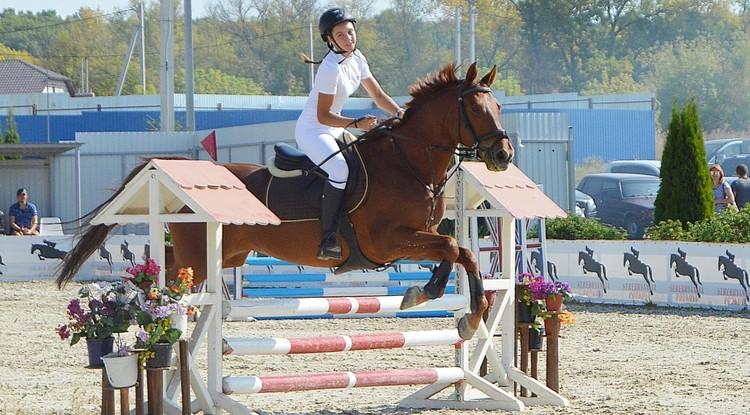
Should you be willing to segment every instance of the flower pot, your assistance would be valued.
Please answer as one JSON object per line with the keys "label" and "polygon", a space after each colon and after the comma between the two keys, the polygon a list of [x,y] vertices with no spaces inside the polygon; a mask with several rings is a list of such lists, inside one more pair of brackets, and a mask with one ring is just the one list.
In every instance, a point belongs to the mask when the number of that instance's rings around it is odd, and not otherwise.
{"label": "flower pot", "polygon": [[146,364],[146,368],[158,368],[169,367],[171,363],[172,345],[165,343],[158,343],[151,346],[150,350],[156,354],[148,360]]}
{"label": "flower pot", "polygon": [[529,350],[543,350],[543,340],[542,327],[538,330],[530,326],[529,331]]}
{"label": "flower pot", "polygon": [[136,384],[138,371],[138,354],[131,354],[127,356],[103,356],[102,360],[106,369],[107,377],[112,387],[117,388],[123,388],[130,387]]}
{"label": "flower pot", "polygon": [[544,320],[544,329],[547,336],[558,336],[560,329],[560,323],[559,318],[550,317]]}
{"label": "flower pot", "polygon": [[517,312],[518,318],[518,322],[521,323],[530,324],[534,322],[534,317],[532,311],[532,306],[519,302],[518,303]]}
{"label": "flower pot", "polygon": [[188,317],[186,313],[178,314],[180,313],[173,313],[169,315],[171,327],[180,330],[181,333],[180,338],[187,338],[187,325]]}
{"label": "flower pot", "polygon": [[88,351],[89,367],[95,368],[99,368],[103,367],[103,363],[101,357],[112,352],[113,349],[114,337],[109,337],[104,339],[86,339],[87,347]]}
{"label": "flower pot", "polygon": [[553,295],[545,297],[545,302],[547,311],[561,311],[563,302],[563,296],[558,294],[559,295]]}

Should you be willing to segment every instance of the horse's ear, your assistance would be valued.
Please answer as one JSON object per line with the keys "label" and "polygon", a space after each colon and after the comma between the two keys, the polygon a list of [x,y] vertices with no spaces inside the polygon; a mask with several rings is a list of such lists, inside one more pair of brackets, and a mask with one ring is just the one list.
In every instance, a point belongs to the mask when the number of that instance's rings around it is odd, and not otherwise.
{"label": "horse's ear", "polygon": [[466,87],[473,85],[477,75],[476,63],[472,63],[468,69],[464,80],[464,83]]}
{"label": "horse's ear", "polygon": [[480,84],[482,84],[489,87],[493,84],[496,76],[497,70],[497,69],[496,65],[493,65],[493,66],[489,73],[488,73],[480,80]]}

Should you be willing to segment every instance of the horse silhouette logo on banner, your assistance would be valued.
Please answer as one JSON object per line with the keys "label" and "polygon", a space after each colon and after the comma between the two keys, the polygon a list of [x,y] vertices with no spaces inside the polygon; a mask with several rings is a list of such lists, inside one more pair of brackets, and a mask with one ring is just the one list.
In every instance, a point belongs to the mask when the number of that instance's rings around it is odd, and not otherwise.
{"label": "horse silhouette logo on banner", "polygon": [[582,265],[583,273],[592,272],[597,274],[597,276],[601,282],[604,293],[606,294],[607,292],[605,280],[609,281],[608,280],[606,274],[606,267],[601,263],[597,261],[593,258],[594,251],[587,246],[586,246],[584,251],[579,251],[578,260],[578,264]]}
{"label": "horse silhouette logo on banner", "polygon": [[748,287],[750,284],[750,280],[748,277],[748,271],[737,266],[734,261],[736,256],[726,249],[727,256],[720,255],[718,258],[718,270],[722,271],[724,280],[731,278],[739,281],[745,293],[746,300],[750,301],[750,296],[748,296]]}
{"label": "horse silhouette logo on banner", "polygon": [[623,258],[623,265],[627,270],[629,275],[638,274],[642,275],[648,286],[651,295],[654,295],[653,287],[655,284],[651,267],[643,262],[639,258],[639,252],[631,246],[630,248],[630,252],[625,252]]}
{"label": "horse silhouette logo on banner", "polygon": [[700,273],[698,268],[688,263],[686,259],[687,253],[679,248],[677,248],[677,254],[670,254],[670,269],[674,269],[675,277],[678,278],[681,276],[686,276],[690,278],[696,290],[699,299],[701,296],[699,285],[702,286],[700,279]]}

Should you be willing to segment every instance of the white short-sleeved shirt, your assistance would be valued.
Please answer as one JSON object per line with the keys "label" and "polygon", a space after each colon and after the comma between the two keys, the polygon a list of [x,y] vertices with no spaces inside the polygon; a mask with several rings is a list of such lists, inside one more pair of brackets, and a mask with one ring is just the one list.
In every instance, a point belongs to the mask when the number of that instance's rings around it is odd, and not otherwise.
{"label": "white short-sleeved shirt", "polygon": [[346,59],[340,54],[330,53],[324,58],[317,71],[314,84],[304,109],[298,120],[298,124],[303,123],[309,127],[335,128],[319,123],[317,116],[318,93],[334,95],[331,109],[332,113],[340,114],[347,98],[359,88],[361,81],[372,76],[366,59],[361,51],[357,50]]}

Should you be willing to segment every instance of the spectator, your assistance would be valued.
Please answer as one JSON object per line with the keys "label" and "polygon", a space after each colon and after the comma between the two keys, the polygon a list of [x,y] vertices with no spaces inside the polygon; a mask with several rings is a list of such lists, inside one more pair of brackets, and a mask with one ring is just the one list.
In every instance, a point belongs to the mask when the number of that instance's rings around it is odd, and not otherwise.
{"label": "spectator", "polygon": [[720,213],[729,206],[736,207],[733,194],[731,188],[724,178],[724,173],[722,168],[719,164],[715,164],[710,167],[710,174],[713,186],[713,195],[715,203],[715,209],[716,213]]}
{"label": "spectator", "polygon": [[38,212],[36,206],[32,203],[28,202],[28,192],[23,188],[17,189],[17,202],[10,207],[9,212],[9,225],[11,234],[18,236],[25,235],[38,235]]}
{"label": "spectator", "polygon": [[739,164],[736,168],[736,174],[738,178],[731,186],[735,199],[737,207],[741,209],[750,202],[750,180],[748,177],[748,167],[744,164]]}

